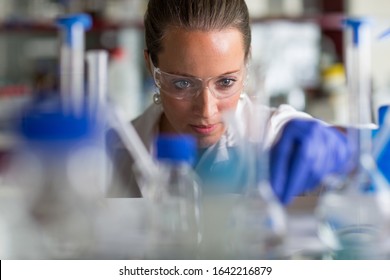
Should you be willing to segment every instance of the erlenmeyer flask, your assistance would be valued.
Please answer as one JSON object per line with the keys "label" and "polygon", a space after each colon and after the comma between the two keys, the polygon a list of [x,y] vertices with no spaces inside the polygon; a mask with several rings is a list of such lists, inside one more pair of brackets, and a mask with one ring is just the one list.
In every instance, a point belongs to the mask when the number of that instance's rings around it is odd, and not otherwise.
{"label": "erlenmeyer flask", "polygon": [[363,127],[370,122],[370,52],[369,44],[371,39],[369,23],[361,19],[347,19],[346,24],[346,48],[347,68],[350,103],[350,114],[351,126],[348,130],[348,140],[353,154],[348,170],[353,170],[344,177],[335,178],[320,199],[316,211],[319,225],[318,230],[319,237],[331,250],[331,258],[340,259],[381,259],[386,258],[386,240],[389,233],[390,203],[389,190],[386,181],[378,171],[371,154],[371,130]]}

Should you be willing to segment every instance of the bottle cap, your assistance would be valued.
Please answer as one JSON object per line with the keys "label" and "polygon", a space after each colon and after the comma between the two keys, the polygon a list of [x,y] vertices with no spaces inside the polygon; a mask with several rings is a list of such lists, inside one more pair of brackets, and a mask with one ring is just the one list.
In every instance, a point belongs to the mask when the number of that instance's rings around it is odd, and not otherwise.
{"label": "bottle cap", "polygon": [[166,160],[177,163],[182,162],[186,162],[191,165],[194,163],[196,154],[196,141],[194,137],[190,135],[159,135],[156,141],[156,155],[158,160]]}
{"label": "bottle cap", "polygon": [[93,120],[86,112],[76,116],[76,115],[66,113],[59,107],[52,108],[43,110],[42,108],[33,106],[25,111],[20,118],[16,127],[18,133],[27,141],[50,143],[76,141],[86,139],[91,139],[97,131],[98,127],[98,123]]}

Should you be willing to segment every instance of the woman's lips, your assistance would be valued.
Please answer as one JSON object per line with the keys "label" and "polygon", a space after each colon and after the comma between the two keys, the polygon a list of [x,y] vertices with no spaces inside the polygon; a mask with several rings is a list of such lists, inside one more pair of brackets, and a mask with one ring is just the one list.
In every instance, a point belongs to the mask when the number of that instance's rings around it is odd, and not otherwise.
{"label": "woman's lips", "polygon": [[211,133],[216,129],[217,125],[215,124],[213,125],[191,125],[192,129],[196,131],[197,133],[206,135]]}

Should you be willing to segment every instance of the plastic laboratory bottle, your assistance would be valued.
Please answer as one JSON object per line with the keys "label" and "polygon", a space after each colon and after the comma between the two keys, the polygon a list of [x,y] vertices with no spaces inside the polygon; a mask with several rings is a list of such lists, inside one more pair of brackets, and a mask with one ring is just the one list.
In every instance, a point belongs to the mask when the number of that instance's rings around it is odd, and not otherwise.
{"label": "plastic laboratory bottle", "polygon": [[165,136],[159,136],[156,142],[156,155],[159,162],[160,172],[160,177],[159,184],[156,188],[152,196],[152,204],[150,214],[150,225],[149,248],[147,258],[154,259],[192,259],[197,258],[198,250],[198,245],[201,239],[201,225],[200,220],[201,216],[200,197],[200,189],[195,175],[192,168],[192,163],[195,157],[195,140],[190,136],[186,136],[182,135],[178,136],[167,135]]}
{"label": "plastic laboratory bottle", "polygon": [[[52,108],[34,106],[25,110],[15,127],[20,140],[12,156],[5,180],[7,185],[12,186],[20,192],[20,201],[26,218],[14,221],[13,232],[17,235],[12,241],[13,246],[19,246],[16,258],[29,258],[27,250],[33,247],[38,258],[55,259],[77,259],[94,257],[93,252],[95,239],[94,224],[96,216],[97,203],[103,196],[102,186],[106,183],[106,167],[107,159],[106,152],[99,137],[101,132],[99,124],[88,117],[87,111],[79,116],[69,115],[56,106]],[[28,239],[21,236],[17,230],[17,224],[21,228],[27,228],[31,234]],[[19,242],[28,243],[25,248],[20,248]]]}

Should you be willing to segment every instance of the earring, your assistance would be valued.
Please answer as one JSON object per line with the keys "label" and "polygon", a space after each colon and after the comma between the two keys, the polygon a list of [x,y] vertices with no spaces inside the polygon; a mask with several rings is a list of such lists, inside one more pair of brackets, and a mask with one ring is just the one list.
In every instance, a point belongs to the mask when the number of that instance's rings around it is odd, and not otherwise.
{"label": "earring", "polygon": [[153,98],[153,102],[158,105],[159,104],[161,104],[161,97],[159,92],[155,92],[157,93],[154,93]]}

